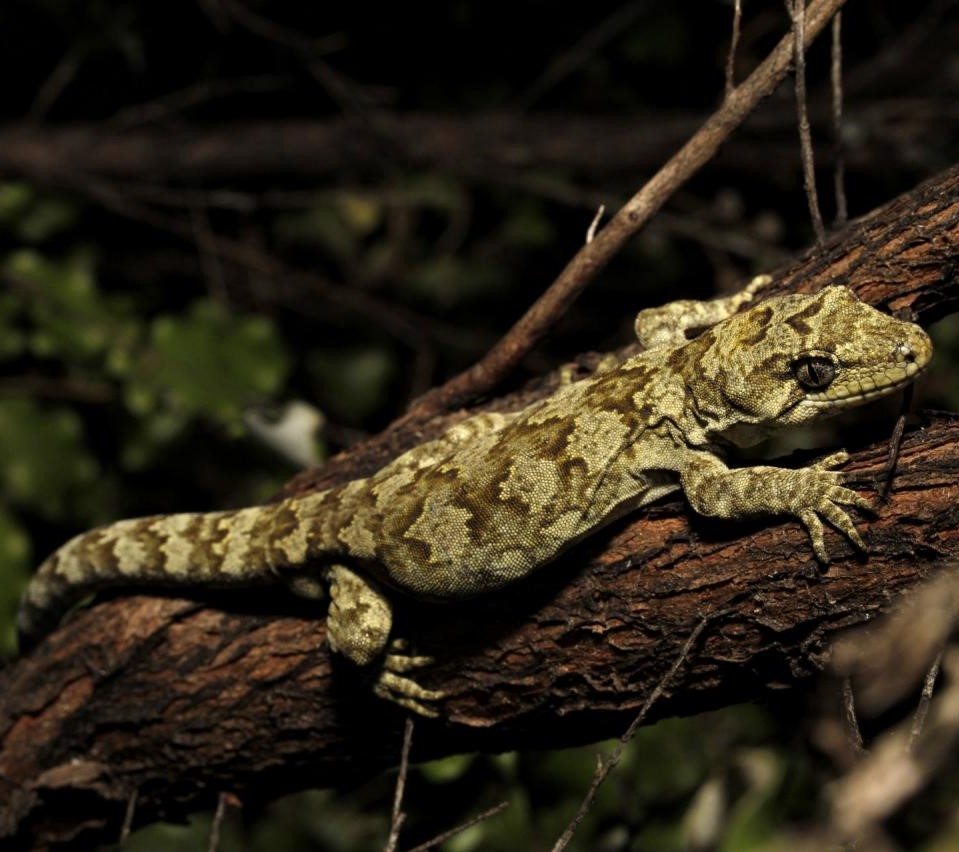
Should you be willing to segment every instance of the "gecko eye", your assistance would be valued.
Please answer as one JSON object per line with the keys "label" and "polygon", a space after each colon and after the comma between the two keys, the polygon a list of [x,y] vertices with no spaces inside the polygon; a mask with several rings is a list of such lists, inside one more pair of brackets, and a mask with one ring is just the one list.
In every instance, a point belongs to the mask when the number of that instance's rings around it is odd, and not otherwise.
{"label": "gecko eye", "polygon": [[832,359],[821,355],[809,355],[798,358],[791,367],[797,380],[806,390],[817,391],[822,390],[829,386],[836,377],[836,367]]}

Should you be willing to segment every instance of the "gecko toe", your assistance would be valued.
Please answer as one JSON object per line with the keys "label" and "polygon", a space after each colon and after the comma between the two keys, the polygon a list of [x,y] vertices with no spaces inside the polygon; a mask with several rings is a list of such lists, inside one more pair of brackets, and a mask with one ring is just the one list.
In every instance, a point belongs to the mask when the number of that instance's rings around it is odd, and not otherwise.
{"label": "gecko toe", "polygon": [[440,714],[431,703],[440,701],[446,697],[445,692],[425,688],[407,674],[411,671],[429,666],[435,661],[433,657],[408,653],[409,643],[401,638],[390,642],[390,650],[383,658],[382,666],[374,690],[375,694],[428,718],[435,718]]}
{"label": "gecko toe", "polygon": [[845,450],[840,450],[832,453],[814,463],[813,467],[822,470],[829,470],[833,468],[840,467],[848,462],[850,458],[849,454]]}
{"label": "gecko toe", "polygon": [[832,502],[855,507],[871,514],[875,513],[875,508],[871,501],[861,495],[857,492],[845,487],[837,486],[834,490],[830,492],[829,497]]}
{"label": "gecko toe", "polygon": [[847,512],[832,503],[826,503],[818,509],[821,515],[833,526],[843,533],[856,547],[863,551],[866,551],[866,546],[854,524]]}
{"label": "gecko toe", "polygon": [[828,552],[825,545],[823,525],[816,512],[812,509],[808,509],[803,511],[799,514],[799,518],[806,528],[809,535],[814,552],[818,560],[823,563],[828,563],[829,559]]}
{"label": "gecko toe", "polygon": [[376,695],[400,705],[422,716],[429,718],[438,718],[439,712],[430,704],[441,700],[447,696],[445,692],[426,689],[411,678],[406,677],[384,668],[377,681],[373,690]]}

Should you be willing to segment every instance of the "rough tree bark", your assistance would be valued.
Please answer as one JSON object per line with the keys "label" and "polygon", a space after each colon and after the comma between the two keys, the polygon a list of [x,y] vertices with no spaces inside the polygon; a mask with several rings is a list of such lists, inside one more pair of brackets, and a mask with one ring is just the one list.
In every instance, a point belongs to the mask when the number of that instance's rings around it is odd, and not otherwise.
{"label": "rough tree bark", "polygon": [[[742,701],[796,685],[822,669],[836,631],[872,618],[892,599],[959,557],[959,419],[926,415],[906,437],[891,495],[874,518],[858,520],[871,548],[868,558],[855,554],[837,534],[827,539],[834,559],[825,569],[815,562],[804,531],[795,522],[730,525],[692,517],[680,499],[652,507],[583,543],[552,567],[506,593],[444,608],[403,601],[397,630],[439,660],[422,682],[449,692],[441,720],[418,723],[413,760],[462,751],[568,745],[620,733],[675,659],[688,635],[705,618],[705,629],[650,719]],[[324,645],[325,621],[307,606],[278,591],[274,596],[219,596],[197,601],[151,596],[116,597],[79,613],[31,654],[0,671],[0,841],[4,849],[52,847],[115,840],[130,796],[137,793],[135,825],[211,804],[219,791],[252,800],[295,789],[357,781],[397,761],[404,713],[370,696],[351,667],[332,661]],[[846,229],[821,253],[806,256],[777,276],[776,290],[810,291],[830,283],[847,283],[870,303],[915,313],[925,324],[951,311],[959,296],[954,270],[959,247],[959,168],[955,168]],[[290,484],[290,493],[365,474],[385,458],[445,427],[454,415],[365,446]],[[875,499],[886,463],[885,442],[864,446],[848,437],[856,488]],[[549,391],[549,381],[496,404],[507,408]]]}

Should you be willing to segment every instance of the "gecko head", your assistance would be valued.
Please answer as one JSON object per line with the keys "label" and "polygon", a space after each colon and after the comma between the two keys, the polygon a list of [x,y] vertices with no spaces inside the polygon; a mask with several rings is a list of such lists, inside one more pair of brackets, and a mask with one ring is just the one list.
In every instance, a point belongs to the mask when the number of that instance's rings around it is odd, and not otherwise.
{"label": "gecko head", "polygon": [[897,391],[912,382],[929,364],[933,347],[927,334],[917,325],[894,318],[862,302],[846,287],[832,286],[812,295],[792,295],[770,298],[714,327],[689,346],[699,343],[700,353],[685,363],[682,372],[693,399],[706,401],[700,408],[712,422],[706,429],[713,434],[723,434],[738,444],[751,444],[778,427],[806,424]]}

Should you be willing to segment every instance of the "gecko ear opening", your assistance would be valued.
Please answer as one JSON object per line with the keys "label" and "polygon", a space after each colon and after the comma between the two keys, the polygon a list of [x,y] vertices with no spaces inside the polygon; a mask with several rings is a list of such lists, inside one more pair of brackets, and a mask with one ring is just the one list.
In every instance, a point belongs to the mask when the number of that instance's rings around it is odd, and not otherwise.
{"label": "gecko ear opening", "polygon": [[836,377],[837,369],[833,359],[827,355],[811,354],[798,357],[793,363],[792,368],[795,378],[803,388],[812,391],[821,391],[828,387]]}

